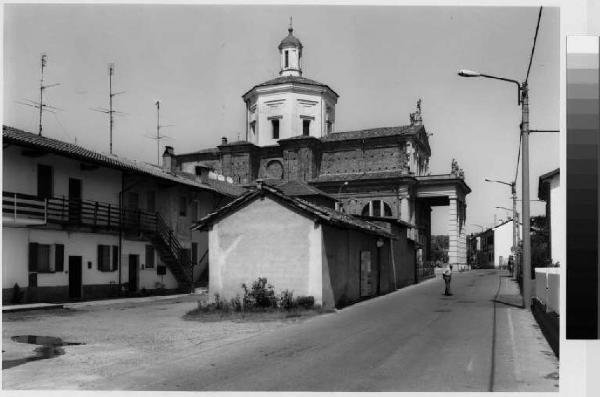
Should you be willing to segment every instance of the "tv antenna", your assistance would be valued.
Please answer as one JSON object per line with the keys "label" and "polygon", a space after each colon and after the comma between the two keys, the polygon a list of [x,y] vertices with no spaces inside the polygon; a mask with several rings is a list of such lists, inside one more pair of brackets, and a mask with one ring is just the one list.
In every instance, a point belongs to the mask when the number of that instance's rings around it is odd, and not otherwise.
{"label": "tv antenna", "polygon": [[41,67],[40,90],[40,98],[39,102],[34,101],[26,99],[24,100],[28,102],[21,102],[17,101],[17,103],[39,109],[39,126],[38,135],[42,137],[43,123],[43,112],[47,111],[55,114],[57,110],[63,110],[52,106],[48,105],[43,102],[43,97],[44,91],[48,88],[54,87],[60,85],[60,83],[56,83],[47,85],[44,85],[44,70],[46,66],[47,60],[47,56],[44,52],[41,56]]}
{"label": "tv antenna", "polygon": [[113,114],[117,113],[121,114],[125,114],[125,113],[113,110],[113,97],[117,95],[125,93],[125,91],[122,91],[113,93],[112,88],[112,77],[114,74],[114,63],[108,63],[109,85],[109,109],[99,107],[89,109],[91,110],[107,114],[109,115],[109,151],[111,155],[113,152],[113,129],[114,121]]}
{"label": "tv antenna", "polygon": [[156,136],[150,136],[146,135],[147,138],[153,139],[157,141],[157,165],[160,165],[160,141],[163,139],[173,139],[166,135],[161,135],[160,131],[162,127],[163,128],[175,126],[173,124],[163,125],[160,124],[160,100],[156,100],[155,104],[157,113]]}

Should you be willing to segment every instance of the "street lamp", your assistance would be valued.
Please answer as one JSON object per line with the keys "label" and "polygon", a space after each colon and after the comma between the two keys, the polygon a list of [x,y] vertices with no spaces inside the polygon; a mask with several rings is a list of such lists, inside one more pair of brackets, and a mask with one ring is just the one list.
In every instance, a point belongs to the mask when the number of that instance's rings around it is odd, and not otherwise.
{"label": "street lamp", "polygon": [[[519,238],[518,223],[518,213],[516,209],[516,203],[517,199],[516,190],[516,181],[511,182],[507,182],[498,180],[494,180],[486,178],[485,179],[486,182],[493,182],[502,184],[510,186],[512,195],[513,205],[512,211],[513,215],[513,252],[516,256],[518,245]],[[518,272],[514,273],[516,279]]]}
{"label": "street lamp", "polygon": [[530,213],[529,190],[529,113],[528,90],[527,80],[520,84],[517,80],[488,75],[468,70],[459,70],[458,75],[462,77],[480,77],[500,80],[516,84],[518,92],[518,103],[521,107],[522,113],[522,120],[520,126],[522,145],[522,204],[523,226],[524,231],[523,236],[523,259],[522,263],[523,275],[523,301],[524,307],[528,308],[530,303],[531,291],[531,252],[530,229]]}

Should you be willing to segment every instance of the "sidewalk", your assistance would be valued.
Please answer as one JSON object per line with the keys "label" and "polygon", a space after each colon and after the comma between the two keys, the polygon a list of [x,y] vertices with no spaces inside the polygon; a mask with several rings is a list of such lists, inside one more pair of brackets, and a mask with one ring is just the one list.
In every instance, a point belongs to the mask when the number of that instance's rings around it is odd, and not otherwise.
{"label": "sidewalk", "polygon": [[58,309],[62,308],[73,309],[89,306],[94,306],[109,305],[125,303],[135,303],[152,302],[156,301],[180,298],[191,294],[178,294],[176,295],[162,295],[142,297],[95,300],[77,302],[57,303],[36,303],[12,305],[2,305],[2,312],[12,312],[32,310],[39,310]]}
{"label": "sidewalk", "polygon": [[[531,311],[522,307],[522,299],[517,282],[512,280],[506,272],[500,272],[500,285],[498,297],[495,301],[495,331],[494,362],[496,375],[492,381],[494,391],[558,391],[559,377],[559,362],[542,333]],[[549,380],[553,380],[552,389],[547,389],[549,385]]]}

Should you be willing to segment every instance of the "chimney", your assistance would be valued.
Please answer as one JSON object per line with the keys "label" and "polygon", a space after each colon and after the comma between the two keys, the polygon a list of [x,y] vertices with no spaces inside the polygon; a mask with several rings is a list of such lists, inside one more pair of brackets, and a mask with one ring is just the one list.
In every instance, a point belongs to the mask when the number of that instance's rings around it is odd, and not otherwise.
{"label": "chimney", "polygon": [[264,181],[261,179],[256,179],[256,185],[259,190],[262,190]]}
{"label": "chimney", "polygon": [[168,172],[172,172],[175,170],[176,166],[176,160],[173,147],[171,146],[166,146],[163,155],[163,162],[162,167],[164,171]]}
{"label": "chimney", "polygon": [[209,178],[209,173],[211,170],[210,168],[206,166],[201,165],[195,167],[195,172],[197,177],[198,176],[199,177],[201,182],[203,183],[207,183]]}
{"label": "chimney", "polygon": [[222,145],[226,145],[228,142],[228,141],[227,137],[223,137],[220,139],[222,139],[221,143]]}

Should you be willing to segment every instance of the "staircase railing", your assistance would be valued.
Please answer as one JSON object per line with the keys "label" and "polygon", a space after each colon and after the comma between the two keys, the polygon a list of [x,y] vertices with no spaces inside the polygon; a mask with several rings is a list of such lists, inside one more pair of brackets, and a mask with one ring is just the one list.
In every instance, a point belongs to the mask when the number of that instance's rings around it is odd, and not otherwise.
{"label": "staircase railing", "polygon": [[180,266],[181,273],[184,277],[185,281],[190,282],[192,281],[191,273],[192,269],[192,265],[190,256],[184,248],[183,248],[171,229],[160,215],[161,214],[156,213],[155,235],[159,238],[167,249],[169,254],[173,257],[174,261]]}

